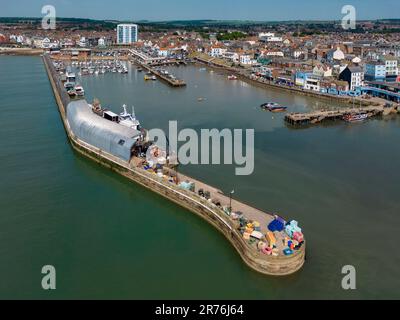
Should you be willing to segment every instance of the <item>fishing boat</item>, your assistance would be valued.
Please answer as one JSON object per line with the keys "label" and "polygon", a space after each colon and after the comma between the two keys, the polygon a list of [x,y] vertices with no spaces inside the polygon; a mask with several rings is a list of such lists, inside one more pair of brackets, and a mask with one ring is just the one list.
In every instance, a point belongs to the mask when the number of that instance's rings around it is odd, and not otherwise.
{"label": "fishing boat", "polygon": [[364,113],[361,113],[357,114],[348,114],[344,115],[342,119],[347,122],[360,122],[366,120],[368,118],[368,114]]}
{"label": "fishing boat", "polygon": [[148,81],[146,80],[152,80],[152,76],[147,74],[144,76],[144,80]]}
{"label": "fishing boat", "polygon": [[140,130],[140,123],[136,118],[134,110],[134,108],[132,105],[132,113],[128,113],[126,107],[125,103],[122,107],[123,107],[123,112],[119,114],[119,124],[120,124],[127,127],[132,128],[136,130]]}
{"label": "fishing boat", "polygon": [[237,76],[233,75],[229,75],[228,78],[228,80],[237,80],[238,79]]}
{"label": "fishing boat", "polygon": [[260,106],[262,109],[267,110],[271,112],[282,112],[286,111],[287,107],[282,106],[277,103],[271,102],[267,102],[269,103],[265,103]]}

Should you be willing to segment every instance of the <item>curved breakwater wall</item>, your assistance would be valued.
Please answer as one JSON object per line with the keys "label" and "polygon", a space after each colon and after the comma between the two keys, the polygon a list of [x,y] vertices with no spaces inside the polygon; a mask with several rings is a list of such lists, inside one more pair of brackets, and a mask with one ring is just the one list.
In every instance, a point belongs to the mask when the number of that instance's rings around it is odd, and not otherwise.
{"label": "curved breakwater wall", "polygon": [[139,184],[189,210],[204,219],[224,235],[228,241],[232,244],[246,264],[253,269],[263,274],[279,276],[288,275],[298,271],[304,265],[306,245],[305,244],[291,256],[282,256],[274,257],[261,254],[243,240],[241,233],[237,229],[238,225],[227,217],[225,213],[216,206],[188,191],[179,188],[143,170],[137,168],[131,167],[129,163],[118,158],[82,141],[75,136],[70,127],[66,115],[66,108],[69,102],[69,98],[62,86],[58,78],[54,67],[49,57],[45,55],[43,59],[45,66],[54,94],[66,133],[73,148],[81,154]]}

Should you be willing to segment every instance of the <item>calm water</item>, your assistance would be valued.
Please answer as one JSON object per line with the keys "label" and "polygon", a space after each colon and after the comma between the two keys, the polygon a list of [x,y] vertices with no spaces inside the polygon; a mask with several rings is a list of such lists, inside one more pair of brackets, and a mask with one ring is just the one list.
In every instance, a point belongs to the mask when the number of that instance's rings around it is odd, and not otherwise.
{"label": "calm water", "polygon": [[[202,72],[197,67],[173,68],[173,72],[187,81],[187,88],[173,89],[159,82],[144,82],[143,75],[134,70],[127,76],[112,74],[82,79],[89,99],[96,97],[117,112],[122,104],[135,105],[137,115],[146,128],[166,128],[169,120],[178,120],[180,128],[256,128],[255,174],[247,177],[235,176],[233,166],[188,166],[181,169],[226,191],[236,188],[235,196],[258,207],[298,220],[308,239],[308,256],[304,268],[297,274],[282,278],[265,277],[248,269],[226,240],[208,224],[187,211],[105,169],[94,164],[74,152],[68,144],[41,59],[36,57],[0,57],[0,160],[0,298],[226,298],[278,299],[285,298],[400,298],[400,253],[397,240],[400,222],[399,180],[400,176],[400,119],[375,120],[362,124],[349,125],[343,124],[299,130],[289,129],[283,124],[282,115],[263,112],[256,107],[262,102],[273,100],[289,106],[291,110],[301,111],[327,106],[314,100],[253,87],[239,81],[233,82],[216,73]],[[357,291],[349,292],[341,290],[341,267],[349,263],[357,268]],[[57,290],[50,292],[41,291],[41,266],[53,264],[57,270]],[[206,98],[205,102],[197,102],[198,97]]]}

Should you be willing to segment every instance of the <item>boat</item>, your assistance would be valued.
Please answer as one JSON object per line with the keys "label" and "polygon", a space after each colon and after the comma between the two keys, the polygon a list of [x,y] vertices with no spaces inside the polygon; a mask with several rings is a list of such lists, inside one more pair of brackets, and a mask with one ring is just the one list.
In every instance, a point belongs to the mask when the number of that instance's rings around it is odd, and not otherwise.
{"label": "boat", "polygon": [[282,106],[277,103],[272,102],[268,102],[261,105],[260,106],[262,109],[267,110],[271,112],[282,112],[286,111],[287,107]]}
{"label": "boat", "polygon": [[236,80],[239,78],[237,76],[233,75],[229,75],[228,78],[228,80]]}
{"label": "boat", "polygon": [[144,70],[142,68],[138,68],[137,70],[138,72],[142,72]]}
{"label": "boat", "polygon": [[76,95],[76,91],[74,89],[71,89],[67,90],[68,95],[71,97],[75,97]]}
{"label": "boat", "polygon": [[269,109],[270,112],[285,112],[287,109],[287,107],[281,106],[277,107],[274,107]]}
{"label": "boat", "polygon": [[66,81],[69,82],[74,82],[76,81],[76,77],[75,73],[70,70],[66,72]]}
{"label": "boat", "polygon": [[144,76],[144,80],[148,81],[146,80],[152,80],[152,76],[151,76],[147,74]]}
{"label": "boat", "polygon": [[77,96],[82,96],[80,97],[84,96],[84,90],[82,86],[80,85],[76,85],[74,88],[75,92]]}
{"label": "boat", "polygon": [[361,113],[357,114],[348,114],[344,115],[342,119],[347,122],[360,122],[366,120],[368,118],[368,114],[366,113]]}
{"label": "boat", "polygon": [[123,112],[119,114],[119,124],[120,124],[127,127],[135,129],[140,131],[140,123],[136,118],[134,110],[134,108],[132,105],[132,112],[131,114],[127,112],[126,106],[125,104],[121,107],[123,107]]}

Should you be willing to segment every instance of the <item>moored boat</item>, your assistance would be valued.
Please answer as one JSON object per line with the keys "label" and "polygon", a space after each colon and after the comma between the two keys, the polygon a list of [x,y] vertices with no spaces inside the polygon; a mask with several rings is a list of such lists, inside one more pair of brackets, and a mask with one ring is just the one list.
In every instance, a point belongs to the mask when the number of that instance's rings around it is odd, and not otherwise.
{"label": "moored boat", "polygon": [[128,113],[126,107],[125,103],[123,106],[123,112],[119,114],[119,124],[120,124],[127,127],[132,128],[136,130],[140,130],[140,123],[136,118],[134,110],[134,108],[132,105],[132,113]]}
{"label": "moored boat", "polygon": [[228,80],[237,80],[238,79],[237,76],[233,75],[229,75],[228,78]]}
{"label": "moored boat", "polygon": [[77,95],[75,90],[74,89],[70,89],[68,90],[67,91],[68,95],[71,97],[76,97],[76,95]]}
{"label": "moored boat", "polygon": [[82,86],[80,85],[76,85],[74,88],[75,92],[77,96],[82,96],[80,97],[84,96],[84,90]]}
{"label": "moored boat", "polygon": [[272,102],[268,102],[261,105],[260,106],[262,109],[267,110],[271,112],[282,112],[286,111],[287,107],[282,106],[277,103]]}
{"label": "moored boat", "polygon": [[365,120],[368,119],[368,114],[366,113],[361,113],[357,114],[348,114],[344,115],[342,119],[347,122],[360,122]]}

